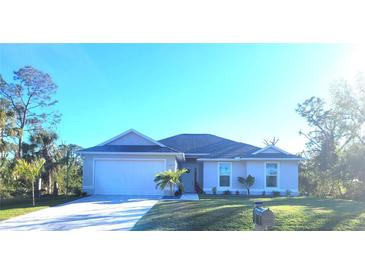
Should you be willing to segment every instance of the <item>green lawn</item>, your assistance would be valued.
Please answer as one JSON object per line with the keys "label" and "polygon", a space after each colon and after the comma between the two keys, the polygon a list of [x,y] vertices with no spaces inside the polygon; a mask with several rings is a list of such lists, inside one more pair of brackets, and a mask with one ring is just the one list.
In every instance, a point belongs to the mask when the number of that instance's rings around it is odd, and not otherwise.
{"label": "green lawn", "polygon": [[39,210],[49,207],[55,206],[63,203],[77,199],[79,197],[75,197],[69,196],[70,197],[60,196],[56,197],[36,199],[36,207],[32,207],[32,199],[12,199],[2,200],[0,206],[0,221],[28,213]]}
{"label": "green lawn", "polygon": [[224,196],[200,195],[200,201],[161,201],[152,208],[135,226],[132,230],[165,230],[198,231],[206,230],[221,231],[253,230],[254,226],[252,223],[252,206],[254,201],[259,200],[264,201],[266,207],[270,207],[276,217],[276,225],[274,230],[293,231],[313,230],[317,231],[340,230],[365,230],[365,203],[345,200],[336,200],[302,197],[288,198],[284,197],[274,198],[246,198],[238,196]]}

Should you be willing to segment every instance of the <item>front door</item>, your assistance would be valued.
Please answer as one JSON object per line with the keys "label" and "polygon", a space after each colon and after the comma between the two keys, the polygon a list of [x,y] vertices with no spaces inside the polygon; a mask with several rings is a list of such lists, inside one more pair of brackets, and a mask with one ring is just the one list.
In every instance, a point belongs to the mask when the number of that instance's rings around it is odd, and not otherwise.
{"label": "front door", "polygon": [[182,174],[181,180],[184,186],[184,189],[186,193],[194,193],[195,191],[195,184],[197,176],[197,165],[194,163],[183,163],[181,167],[181,168],[185,168],[189,170],[189,172],[183,175]]}

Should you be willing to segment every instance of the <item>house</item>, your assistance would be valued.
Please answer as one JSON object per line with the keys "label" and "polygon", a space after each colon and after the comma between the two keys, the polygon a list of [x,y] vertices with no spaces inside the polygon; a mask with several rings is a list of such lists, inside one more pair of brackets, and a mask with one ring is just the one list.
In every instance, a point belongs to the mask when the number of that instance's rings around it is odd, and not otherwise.
{"label": "house", "polygon": [[186,192],[195,192],[196,184],[207,193],[212,193],[214,188],[219,193],[226,191],[246,193],[244,187],[238,182],[237,177],[255,176],[255,182],[250,191],[253,194],[271,193],[275,190],[285,194],[288,190],[293,195],[298,195],[298,163],[302,158],[287,152],[273,145],[262,148],[208,134],[181,134],[157,141],[132,129],[119,135],[96,146],[79,151],[84,161],[83,172],[83,190],[90,194],[121,195],[162,195],[163,192],[155,188],[154,177],[156,173],[166,170],[175,170],[179,168],[187,168],[189,173],[182,175],[182,181]]}

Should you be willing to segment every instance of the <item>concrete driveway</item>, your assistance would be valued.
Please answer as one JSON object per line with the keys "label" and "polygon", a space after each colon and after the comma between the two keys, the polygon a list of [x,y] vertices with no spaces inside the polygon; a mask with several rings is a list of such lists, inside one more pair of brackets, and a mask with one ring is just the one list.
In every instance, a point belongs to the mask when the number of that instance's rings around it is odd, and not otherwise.
{"label": "concrete driveway", "polygon": [[101,196],[95,195],[57,206],[45,209],[0,222],[0,230],[12,230],[34,231],[38,230],[55,231],[82,230],[88,230],[93,231],[97,230],[108,231],[130,230],[135,224],[151,207],[157,203],[160,197],[156,196]]}

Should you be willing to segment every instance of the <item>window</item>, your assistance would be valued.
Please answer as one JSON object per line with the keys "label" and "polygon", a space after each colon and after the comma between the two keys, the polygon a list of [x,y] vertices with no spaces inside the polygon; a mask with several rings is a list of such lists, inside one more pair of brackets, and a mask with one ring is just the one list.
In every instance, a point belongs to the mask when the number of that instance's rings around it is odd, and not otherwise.
{"label": "window", "polygon": [[266,163],[266,187],[272,187],[274,188],[278,186],[278,164],[276,163]]}
{"label": "window", "polygon": [[228,187],[230,186],[231,168],[231,163],[219,163],[219,186],[222,187]]}

